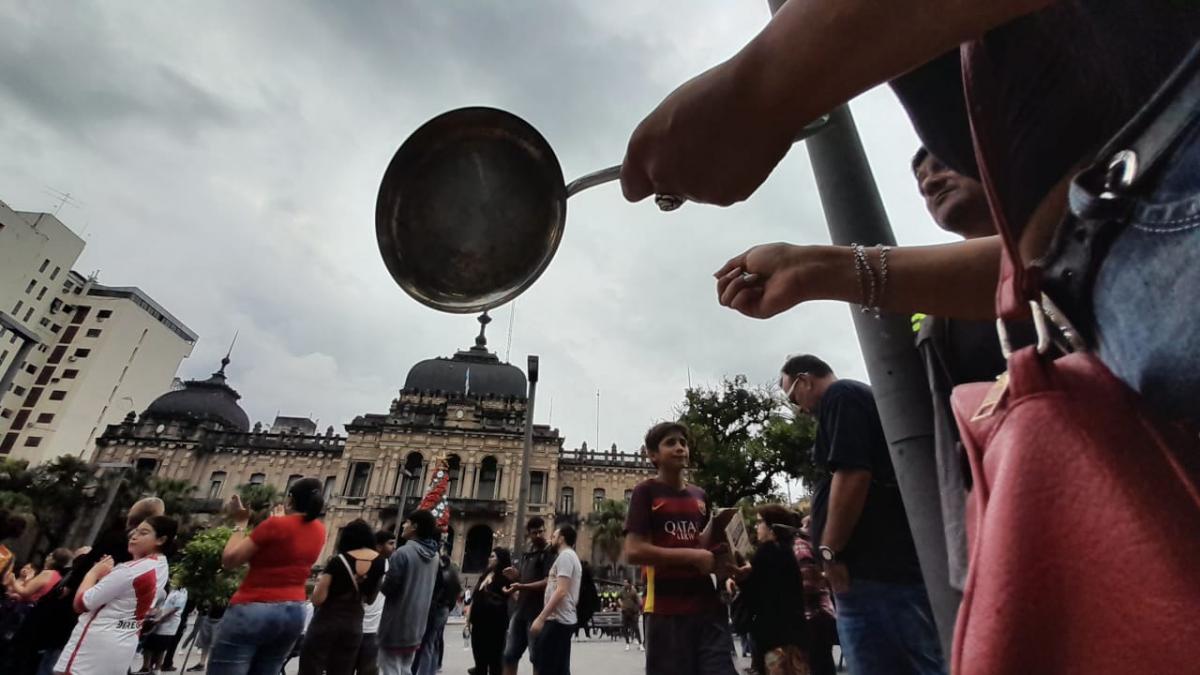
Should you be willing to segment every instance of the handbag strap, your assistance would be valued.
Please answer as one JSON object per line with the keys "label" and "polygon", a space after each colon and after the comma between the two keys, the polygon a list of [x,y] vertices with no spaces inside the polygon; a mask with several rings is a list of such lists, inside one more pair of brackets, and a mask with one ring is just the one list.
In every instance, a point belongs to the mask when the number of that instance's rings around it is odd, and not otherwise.
{"label": "handbag strap", "polygon": [[345,554],[339,554],[338,558],[343,564],[347,570],[356,593],[361,596],[361,591],[358,584],[357,577],[358,576],[355,570],[346,559],[347,558]]}

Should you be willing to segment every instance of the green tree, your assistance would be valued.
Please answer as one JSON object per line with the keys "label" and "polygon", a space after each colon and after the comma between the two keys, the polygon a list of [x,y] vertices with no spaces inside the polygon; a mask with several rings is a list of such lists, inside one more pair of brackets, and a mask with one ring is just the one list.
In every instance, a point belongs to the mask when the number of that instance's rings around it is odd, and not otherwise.
{"label": "green tree", "polygon": [[37,522],[39,532],[38,549],[44,550],[63,545],[77,519],[90,516],[101,503],[100,496],[104,494],[96,489],[95,471],[92,465],[72,455],[65,455],[35,468],[32,473],[32,481],[27,494],[32,504],[31,511]]}
{"label": "green tree", "polygon": [[222,552],[233,530],[227,527],[217,527],[197,533],[171,563],[173,574],[172,584],[188,589],[189,597],[202,607],[225,606],[243,578],[245,571],[244,567],[234,571],[224,570],[221,565]]}
{"label": "green tree", "polygon": [[28,469],[28,460],[0,459],[0,509],[5,509],[17,513],[33,516],[33,503],[29,495],[33,482],[33,472]]}
{"label": "green tree", "polygon": [[595,553],[600,553],[606,561],[616,565],[619,561],[624,541],[624,525],[627,513],[627,504],[622,501],[607,499],[599,503],[597,508],[588,515],[587,522],[591,530],[593,553],[595,559]]}
{"label": "green tree", "polygon": [[257,523],[266,518],[273,506],[283,501],[283,495],[275,486],[267,484],[242,484],[237,487],[237,491],[243,503],[251,512],[251,523]]}
{"label": "green tree", "polygon": [[811,448],[815,435],[815,421],[807,415],[791,416],[771,387],[749,386],[744,375],[724,379],[721,386],[713,389],[699,387],[687,389],[683,403],[678,410],[679,419],[692,431],[696,444],[691,450],[692,471],[691,480],[705,489],[714,505],[733,505],[747,499],[754,501],[778,499],[775,482],[779,478],[801,479],[807,487],[814,484],[818,472],[811,459]]}

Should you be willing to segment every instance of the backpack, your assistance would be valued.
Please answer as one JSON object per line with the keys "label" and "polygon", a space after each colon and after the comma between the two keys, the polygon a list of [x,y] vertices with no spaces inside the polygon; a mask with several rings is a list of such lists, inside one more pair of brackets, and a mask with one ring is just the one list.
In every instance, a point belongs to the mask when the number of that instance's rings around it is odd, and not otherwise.
{"label": "backpack", "polygon": [[600,597],[589,567],[584,567],[582,571],[580,593],[577,608],[577,619],[580,626],[587,625],[593,616],[599,609],[601,605]]}

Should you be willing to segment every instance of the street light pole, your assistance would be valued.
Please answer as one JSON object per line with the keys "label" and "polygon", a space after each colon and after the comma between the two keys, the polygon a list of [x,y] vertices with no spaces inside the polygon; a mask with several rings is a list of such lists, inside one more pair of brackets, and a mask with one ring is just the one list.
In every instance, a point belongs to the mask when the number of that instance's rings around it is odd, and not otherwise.
{"label": "street light pole", "polygon": [[90,546],[95,542],[108,519],[111,510],[120,487],[125,480],[124,472],[133,466],[127,463],[102,463],[98,465],[103,470],[112,469],[119,470],[119,475],[110,484],[104,505],[97,513],[88,534],[85,544]]}
{"label": "street light pole", "polygon": [[[871,316],[852,309],[854,323],[897,476],[944,655],[949,656],[961,593],[949,585],[948,559],[940,501],[934,444],[932,402],[926,376],[915,347],[910,318],[896,315]],[[825,128],[805,141],[832,242],[838,246],[852,243],[894,245],[895,239],[848,105],[834,109]],[[785,0],[767,0],[773,15]]]}
{"label": "street light pole", "polygon": [[539,357],[535,355],[529,355],[527,363],[528,387],[525,434],[522,462],[520,473],[520,483],[516,519],[513,529],[514,542],[512,548],[514,560],[519,560],[524,548],[524,525],[526,517],[530,477],[530,466],[533,443],[534,411],[539,369]]}

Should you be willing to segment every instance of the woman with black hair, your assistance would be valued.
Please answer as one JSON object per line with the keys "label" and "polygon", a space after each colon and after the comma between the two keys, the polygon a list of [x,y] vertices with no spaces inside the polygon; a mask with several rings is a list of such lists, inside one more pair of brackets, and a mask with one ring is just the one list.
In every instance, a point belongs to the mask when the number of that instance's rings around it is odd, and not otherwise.
{"label": "woman with black hair", "polygon": [[750,633],[754,647],[754,661],[766,675],[808,675],[809,669],[805,649],[807,633],[801,573],[792,549],[798,517],[787,508],[775,503],[758,507],[756,523],[757,549],[751,562],[735,570],[734,577],[742,597],[752,615]]}
{"label": "woman with black hair", "polygon": [[503,591],[508,582],[501,572],[513,565],[510,550],[497,546],[489,556],[487,568],[475,586],[467,618],[471,628],[471,645],[476,667],[470,671],[474,675],[500,675],[506,628],[509,622],[508,609],[508,597]]}
{"label": "woman with black hair", "polygon": [[269,517],[247,534],[251,514],[237,495],[232,496],[227,510],[235,526],[223,552],[221,565],[230,571],[248,563],[249,570],[230,603],[219,626],[209,658],[208,671],[209,675],[277,675],[304,628],[305,583],[324,545],[326,528],[318,519],[324,507],[322,482],[315,478],[303,478],[289,487],[284,515]]}
{"label": "woman with black hair", "polygon": [[68,673],[72,675],[125,675],[136,651],[143,620],[164,591],[169,574],[166,557],[173,552],[177,526],[174,520],[165,516],[154,516],[141,522],[129,535],[128,546],[132,561],[115,565],[111,556],[105,556],[91,568],[82,581],[74,598],[74,608],[80,614],[74,630],[54,669],[55,673]]}
{"label": "woman with black hair", "polygon": [[385,568],[385,558],[376,551],[374,530],[364,520],[356,519],[343,528],[337,547],[338,554],[329,559],[310,598],[316,612],[306,632],[300,655],[299,675],[349,675],[354,672],[362,635],[364,604],[372,604],[378,595]]}

